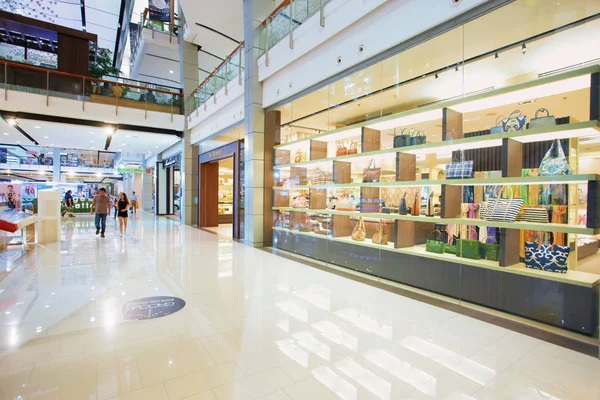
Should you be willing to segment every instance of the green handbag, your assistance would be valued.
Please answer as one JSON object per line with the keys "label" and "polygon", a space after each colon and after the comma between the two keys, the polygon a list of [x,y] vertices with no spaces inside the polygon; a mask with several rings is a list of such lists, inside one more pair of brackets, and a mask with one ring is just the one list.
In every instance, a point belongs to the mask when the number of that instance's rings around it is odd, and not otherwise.
{"label": "green handbag", "polygon": [[[484,259],[494,261],[499,261],[500,255],[500,247],[497,243],[495,237],[485,237],[484,239],[485,241],[481,243],[481,257]],[[493,239],[494,243],[487,243],[488,239]]]}
{"label": "green handbag", "polygon": [[431,234],[435,234],[434,239],[430,239],[428,238],[426,242],[426,251],[434,253],[441,254],[444,252],[444,245],[445,245],[444,241],[443,241],[438,238],[442,236],[442,235],[440,231],[439,230],[435,230],[430,233],[429,237],[431,237]]}
{"label": "green handbag", "polygon": [[458,239],[456,247],[457,247],[456,256],[461,257],[478,260],[481,259],[481,247],[482,243],[477,240]]}
{"label": "green handbag", "polygon": [[443,253],[452,254],[456,254],[457,248],[454,236],[452,236],[449,241],[449,243],[444,243],[443,252]]}

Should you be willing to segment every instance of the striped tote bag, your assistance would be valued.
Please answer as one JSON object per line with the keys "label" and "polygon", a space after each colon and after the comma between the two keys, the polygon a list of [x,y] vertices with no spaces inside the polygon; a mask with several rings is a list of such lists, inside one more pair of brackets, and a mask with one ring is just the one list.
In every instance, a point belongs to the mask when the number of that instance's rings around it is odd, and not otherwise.
{"label": "striped tote bag", "polygon": [[506,187],[510,187],[511,186],[503,186],[496,198],[489,198],[487,210],[485,214],[485,220],[491,221],[514,222],[522,206],[523,202],[522,198],[512,198],[513,193],[511,188],[511,193],[509,198],[502,198],[502,194]]}
{"label": "striped tote bag", "polygon": [[549,223],[548,211],[546,208],[536,207],[523,207],[517,216],[515,220],[519,222],[545,223]]}

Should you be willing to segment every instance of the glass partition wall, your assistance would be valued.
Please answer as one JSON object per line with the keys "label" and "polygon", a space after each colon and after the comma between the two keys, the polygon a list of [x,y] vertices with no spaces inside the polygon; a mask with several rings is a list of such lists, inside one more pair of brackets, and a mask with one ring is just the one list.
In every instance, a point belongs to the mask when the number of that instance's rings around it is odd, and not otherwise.
{"label": "glass partition wall", "polygon": [[595,1],[534,2],[519,0],[377,63],[278,108],[282,123],[279,143],[274,149],[273,246],[393,282],[441,294],[466,306],[481,306],[578,333],[583,341],[598,337],[598,291],[600,278],[598,186],[600,178],[600,129],[598,120],[600,91],[599,49],[600,3]]}

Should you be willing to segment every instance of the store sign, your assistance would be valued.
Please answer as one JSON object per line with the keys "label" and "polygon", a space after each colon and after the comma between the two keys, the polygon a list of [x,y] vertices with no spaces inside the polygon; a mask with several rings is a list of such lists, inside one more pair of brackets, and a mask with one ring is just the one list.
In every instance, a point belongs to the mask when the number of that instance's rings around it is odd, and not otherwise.
{"label": "store sign", "polygon": [[170,0],[148,0],[149,10],[149,20],[154,21],[166,22],[170,22]]}
{"label": "store sign", "polygon": [[131,173],[143,173],[145,169],[141,168],[118,168],[117,171],[122,174]]}
{"label": "store sign", "polygon": [[169,296],[155,296],[134,300],[123,304],[121,308],[122,316],[124,320],[141,320],[158,318],[170,315],[184,308],[186,303],[183,299]]}
{"label": "store sign", "polygon": [[164,161],[164,168],[167,168],[181,163],[181,153],[178,154],[168,158]]}
{"label": "store sign", "polygon": [[238,146],[239,146],[237,141],[235,141],[219,148],[200,154],[200,163],[207,162],[213,160],[225,158],[238,152]]}

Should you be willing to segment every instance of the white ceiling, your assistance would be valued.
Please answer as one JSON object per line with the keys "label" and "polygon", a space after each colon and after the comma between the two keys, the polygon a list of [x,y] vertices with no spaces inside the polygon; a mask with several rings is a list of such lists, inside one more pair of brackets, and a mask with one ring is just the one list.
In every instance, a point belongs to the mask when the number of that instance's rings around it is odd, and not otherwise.
{"label": "white ceiling", "polygon": [[[83,150],[97,150],[104,151],[108,132],[105,128],[23,119],[17,119],[18,125],[29,135],[38,142],[41,146]],[[114,134],[109,147],[107,151],[135,154],[158,154],[180,140],[177,136],[173,135],[118,129]],[[0,120],[0,143],[29,145],[33,143],[11,126]],[[8,132],[8,136],[2,134]]]}
{"label": "white ceiling", "polygon": [[[36,2],[32,1],[30,7],[19,11],[12,9],[10,2],[0,1],[0,8],[7,11],[78,30],[82,30],[81,5],[80,0],[59,0],[55,1],[43,0]],[[121,0],[85,0],[86,31],[97,35],[99,47],[108,49],[114,51],[119,20],[119,16],[121,4]],[[38,3],[45,7],[50,7],[51,11],[45,10],[41,10]]]}

